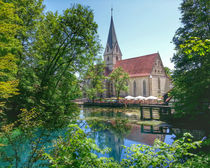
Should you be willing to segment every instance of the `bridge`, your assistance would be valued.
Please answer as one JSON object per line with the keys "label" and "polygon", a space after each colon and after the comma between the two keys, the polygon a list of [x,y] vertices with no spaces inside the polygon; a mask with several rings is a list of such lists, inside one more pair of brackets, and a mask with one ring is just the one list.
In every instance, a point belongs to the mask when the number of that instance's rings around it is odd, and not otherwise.
{"label": "bridge", "polygon": [[[140,119],[143,120],[158,120],[163,117],[165,116],[170,117],[171,117],[172,113],[172,108],[171,106],[163,105],[140,105]],[[155,117],[154,116],[155,113],[158,113],[159,117],[158,119]],[[147,118],[145,114],[146,113],[148,113],[148,109],[149,111],[149,118],[147,114]]]}

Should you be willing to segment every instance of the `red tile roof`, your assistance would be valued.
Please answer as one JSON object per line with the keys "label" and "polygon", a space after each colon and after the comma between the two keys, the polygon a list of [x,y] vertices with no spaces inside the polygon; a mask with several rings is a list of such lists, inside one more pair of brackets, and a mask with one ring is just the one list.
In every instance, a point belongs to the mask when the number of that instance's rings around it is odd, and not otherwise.
{"label": "red tile roof", "polygon": [[152,71],[153,66],[156,59],[159,55],[158,53],[154,53],[154,54],[147,55],[133,58],[117,61],[114,68],[121,67],[128,73],[130,77],[136,77],[145,76],[149,76]]}

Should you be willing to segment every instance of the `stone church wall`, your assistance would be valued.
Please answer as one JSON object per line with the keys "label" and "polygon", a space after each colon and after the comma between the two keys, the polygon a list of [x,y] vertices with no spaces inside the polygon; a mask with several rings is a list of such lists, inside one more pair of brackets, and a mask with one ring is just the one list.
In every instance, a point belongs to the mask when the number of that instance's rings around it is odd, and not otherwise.
{"label": "stone church wall", "polygon": [[[146,97],[149,96],[149,81],[148,79],[150,78],[146,77],[139,77],[135,78],[130,78],[129,82],[128,83],[128,92],[121,92],[120,96],[123,97],[130,95],[131,96],[135,97],[139,96],[143,96],[144,95],[143,92],[144,92],[143,89],[144,91],[143,85],[143,81],[145,81],[145,85],[146,87],[145,89],[146,93],[145,95]],[[136,89],[134,89],[134,80],[136,84]]]}

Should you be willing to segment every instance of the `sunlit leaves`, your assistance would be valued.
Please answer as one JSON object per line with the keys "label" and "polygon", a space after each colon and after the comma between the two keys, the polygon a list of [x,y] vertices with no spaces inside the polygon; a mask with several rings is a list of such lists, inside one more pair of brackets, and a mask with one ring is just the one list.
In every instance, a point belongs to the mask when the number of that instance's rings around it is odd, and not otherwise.
{"label": "sunlit leaves", "polygon": [[185,133],[183,138],[176,140],[171,146],[165,143],[156,139],[154,146],[149,146],[140,144],[129,147],[128,148],[124,146],[126,150],[127,157],[119,163],[112,160],[113,159],[103,157],[99,158],[92,152],[108,152],[108,149],[104,151],[98,148],[95,144],[94,140],[88,139],[83,131],[76,125],[70,125],[67,134],[66,138],[60,138],[55,145],[55,150],[50,154],[44,154],[49,161],[52,167],[79,167],[77,168],[89,167],[124,168],[132,168],[165,167],[189,167],[197,164],[196,162],[200,163],[200,167],[204,167],[208,164],[209,156],[204,156],[204,160],[199,156],[192,153],[192,149],[196,149],[200,146],[202,142],[200,141],[193,142],[192,139],[193,138],[189,133]]}
{"label": "sunlit leaves", "polygon": [[16,79],[17,67],[17,62],[18,60],[16,55],[17,53],[21,48],[21,46],[19,40],[17,40],[16,35],[17,37],[17,32],[20,31],[21,27],[17,24],[21,22],[21,21],[16,13],[16,10],[13,4],[9,3],[6,3],[1,0],[0,3],[0,100],[1,98],[0,107],[4,106],[4,103],[8,98],[18,94],[18,90],[17,88],[18,84],[18,80]]}
{"label": "sunlit leaves", "polygon": [[127,91],[128,89],[128,85],[127,85],[129,78],[129,77],[128,73],[125,72],[122,67],[117,67],[119,68],[114,69],[112,73],[109,76],[111,81],[113,82],[115,90],[116,97],[119,99],[120,92],[123,91]]}
{"label": "sunlit leaves", "polygon": [[85,84],[84,85],[84,91],[89,99],[93,101],[94,103],[94,99],[99,96],[103,94],[105,90],[104,88],[104,84],[106,77],[104,75],[105,66],[104,63],[99,61],[96,65],[92,62],[89,67],[89,68],[84,76]]}
{"label": "sunlit leaves", "polygon": [[203,117],[204,120],[208,121],[209,112],[209,103],[210,98],[208,93],[210,92],[210,75],[209,71],[210,67],[210,59],[209,55],[210,47],[209,36],[210,38],[209,21],[209,0],[183,0],[180,8],[182,15],[181,21],[183,25],[177,30],[173,39],[176,49],[176,54],[173,55],[172,61],[175,65],[175,69],[172,76],[174,83],[174,89],[172,90],[172,94],[175,98],[175,108],[177,117],[195,118],[195,116],[199,117]]}

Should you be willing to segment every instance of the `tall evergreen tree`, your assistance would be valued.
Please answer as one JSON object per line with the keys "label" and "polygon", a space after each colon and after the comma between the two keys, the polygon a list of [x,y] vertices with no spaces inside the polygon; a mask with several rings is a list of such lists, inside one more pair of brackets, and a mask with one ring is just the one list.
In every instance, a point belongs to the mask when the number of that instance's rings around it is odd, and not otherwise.
{"label": "tall evergreen tree", "polygon": [[183,0],[180,8],[182,15],[181,19],[182,25],[177,31],[173,39],[176,48],[176,54],[173,56],[172,61],[175,65],[175,69],[173,74],[174,84],[173,94],[176,100],[175,106],[177,114],[182,117],[185,116],[189,116],[194,117],[202,113],[208,113],[209,104],[210,96],[209,97],[210,89],[210,73],[209,40],[210,33],[209,28],[210,21],[209,18],[209,0]]}

